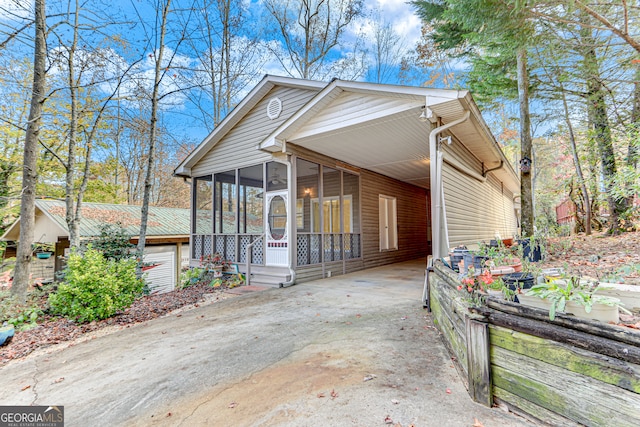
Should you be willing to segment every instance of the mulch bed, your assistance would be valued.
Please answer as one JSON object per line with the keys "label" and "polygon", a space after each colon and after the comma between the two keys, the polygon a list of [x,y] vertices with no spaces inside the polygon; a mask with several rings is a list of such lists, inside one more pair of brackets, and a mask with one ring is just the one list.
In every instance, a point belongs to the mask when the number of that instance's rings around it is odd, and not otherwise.
{"label": "mulch bed", "polygon": [[205,301],[204,294],[218,294],[210,300],[225,299],[232,296],[223,293],[224,289],[214,289],[203,282],[184,289],[178,289],[168,293],[145,296],[135,301],[132,306],[110,318],[85,324],[79,324],[64,318],[54,317],[46,315],[44,320],[35,328],[25,331],[16,331],[15,335],[9,343],[0,348],[0,366],[13,359],[21,358],[36,350],[65,342],[69,342],[108,327],[128,327],[133,324],[143,322],[160,317],[178,309],[190,306],[197,307]]}

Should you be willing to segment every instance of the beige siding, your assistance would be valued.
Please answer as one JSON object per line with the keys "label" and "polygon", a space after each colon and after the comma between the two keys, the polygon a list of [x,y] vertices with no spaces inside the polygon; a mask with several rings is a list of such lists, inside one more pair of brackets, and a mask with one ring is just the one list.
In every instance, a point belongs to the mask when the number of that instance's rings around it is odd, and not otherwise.
{"label": "beige siding", "polygon": [[[443,174],[445,201],[446,219],[449,237],[449,245],[453,247],[461,244],[472,245],[493,239],[497,232],[502,238],[513,237],[517,230],[517,223],[514,209],[513,194],[505,188],[490,172],[486,181],[482,182],[459,171],[445,162],[443,166]],[[469,169],[480,175],[482,171],[481,165],[477,160],[460,150],[454,155],[458,160],[466,163]]]}
{"label": "beige siding", "polygon": [[[428,221],[427,212],[427,190],[386,177],[369,171],[363,170],[361,174],[362,202],[362,239],[364,268],[369,268],[382,265],[399,262],[426,256],[428,249],[427,225]],[[379,242],[379,195],[394,196],[397,200],[398,250],[380,251]]]}
{"label": "beige siding", "polygon": [[[271,154],[260,150],[258,146],[267,136],[297,111],[315,95],[315,91],[293,88],[277,87],[268,94],[208,153],[192,168],[192,176],[199,176],[222,171],[254,165],[271,159]],[[273,97],[278,97],[282,102],[282,113],[277,119],[272,120],[267,117],[267,105]]]}

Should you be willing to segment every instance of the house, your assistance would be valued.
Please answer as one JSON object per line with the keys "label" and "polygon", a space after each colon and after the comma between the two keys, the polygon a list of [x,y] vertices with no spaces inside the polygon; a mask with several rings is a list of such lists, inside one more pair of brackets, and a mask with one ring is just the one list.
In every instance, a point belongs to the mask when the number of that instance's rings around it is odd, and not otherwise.
{"label": "house", "polygon": [[191,261],[194,265],[202,255],[217,251],[243,266],[250,251],[254,281],[285,285],[431,255],[445,257],[449,247],[515,235],[518,225],[519,180],[484,121],[469,92],[335,80],[328,83],[267,75],[173,172],[192,181]]}
{"label": "house", "polygon": [[[173,290],[178,282],[183,258],[188,263],[188,245],[189,241],[190,213],[189,209],[167,208],[149,206],[147,235],[145,241],[144,261],[157,264],[157,266],[147,270],[147,279],[153,292],[164,292]],[[55,271],[61,269],[61,263],[57,256],[65,253],[65,249],[69,247],[69,233],[65,217],[66,213],[66,204],[62,200],[38,199],[35,203],[35,228],[34,233],[37,243],[46,243],[55,244],[55,256],[47,259],[33,258],[32,263],[32,276],[45,279],[53,279]],[[82,219],[79,227],[80,239],[87,239],[100,235],[101,227],[106,224],[120,224],[131,237],[131,243],[137,244],[141,218],[141,206],[94,203],[82,203]],[[20,233],[20,218],[5,233],[0,239],[7,241],[19,241]]]}

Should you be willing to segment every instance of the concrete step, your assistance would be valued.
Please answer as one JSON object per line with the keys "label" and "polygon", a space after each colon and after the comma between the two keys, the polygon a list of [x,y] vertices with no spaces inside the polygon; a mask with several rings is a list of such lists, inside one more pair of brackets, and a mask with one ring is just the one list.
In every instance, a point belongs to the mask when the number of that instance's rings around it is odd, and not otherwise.
{"label": "concrete step", "polygon": [[[271,286],[277,287],[281,283],[289,281],[291,277],[288,267],[275,267],[271,266],[251,265],[251,276],[250,285]],[[246,274],[246,264],[238,264],[238,269],[241,273]]]}

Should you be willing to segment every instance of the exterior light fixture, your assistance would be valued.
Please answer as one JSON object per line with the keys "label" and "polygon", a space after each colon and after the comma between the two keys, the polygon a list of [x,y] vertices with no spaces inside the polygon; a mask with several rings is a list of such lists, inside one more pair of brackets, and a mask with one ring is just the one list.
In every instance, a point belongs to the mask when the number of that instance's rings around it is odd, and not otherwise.
{"label": "exterior light fixture", "polygon": [[432,112],[425,106],[423,106],[422,109],[419,119],[422,122],[427,122],[432,115]]}
{"label": "exterior light fixture", "polygon": [[531,171],[532,160],[527,157],[525,157],[520,160],[520,168],[522,173],[525,174],[529,174]]}

